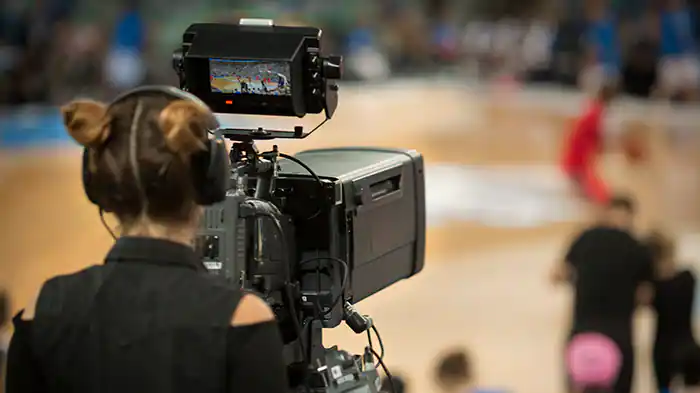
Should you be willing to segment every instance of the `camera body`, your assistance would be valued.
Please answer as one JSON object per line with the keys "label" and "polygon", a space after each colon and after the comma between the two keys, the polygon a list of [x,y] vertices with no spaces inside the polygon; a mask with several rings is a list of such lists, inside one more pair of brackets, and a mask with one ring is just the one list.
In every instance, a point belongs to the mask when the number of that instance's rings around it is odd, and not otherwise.
{"label": "camera body", "polygon": [[[284,341],[291,390],[307,392],[379,392],[379,378],[371,358],[376,354],[369,344],[363,356],[349,354],[336,348],[323,348],[322,329],[336,327],[344,322],[357,333],[377,331],[370,317],[359,314],[353,304],[419,272],[423,268],[425,245],[425,199],[423,161],[421,154],[411,150],[356,147],[309,150],[292,156],[279,152],[276,145],[271,151],[259,152],[254,142],[263,139],[307,137],[300,126],[292,131],[253,129],[219,129],[214,132],[233,141],[229,156],[231,163],[231,185],[224,201],[206,208],[196,245],[204,265],[212,274],[224,276],[235,286],[256,291],[270,304],[276,315]],[[274,26],[271,21],[249,20],[239,25],[213,24],[193,24],[184,32],[182,47],[173,54],[173,65],[180,79],[180,87],[206,102],[214,112],[256,115],[297,116],[325,112],[326,120],[331,118],[338,104],[338,81],[342,72],[342,57],[321,55],[321,30],[315,28]]]}
{"label": "camera body", "polygon": [[[320,179],[320,184],[298,164],[289,160],[280,160],[273,193],[266,199],[253,198],[261,186],[258,178],[235,179],[237,187],[231,190],[223,204],[207,208],[200,235],[204,263],[212,273],[225,276],[240,286],[265,294],[270,294],[281,285],[287,269],[292,277],[303,317],[320,318],[324,328],[334,328],[344,320],[343,305],[337,298],[356,303],[403,279],[418,273],[424,265],[425,231],[424,178],[422,157],[416,151],[396,149],[350,147],[311,150],[298,153],[295,157],[305,163]],[[280,297],[269,296],[268,302],[279,311],[278,318],[285,320],[283,314],[288,310]],[[283,240],[271,220],[272,216],[278,220],[284,234]],[[346,261],[346,267],[335,265],[330,258]],[[343,275],[348,278],[343,286]]]}

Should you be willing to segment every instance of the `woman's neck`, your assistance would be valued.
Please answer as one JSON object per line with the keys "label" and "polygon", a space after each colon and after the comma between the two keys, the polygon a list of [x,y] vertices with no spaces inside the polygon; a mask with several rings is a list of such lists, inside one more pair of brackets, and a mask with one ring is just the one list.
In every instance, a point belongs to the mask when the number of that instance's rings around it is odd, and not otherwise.
{"label": "woman's neck", "polygon": [[158,223],[142,220],[141,221],[130,225],[123,226],[121,233],[121,237],[145,237],[165,240],[186,245],[190,247],[194,247],[194,242],[196,229],[191,225],[187,224],[183,225],[177,225]]}

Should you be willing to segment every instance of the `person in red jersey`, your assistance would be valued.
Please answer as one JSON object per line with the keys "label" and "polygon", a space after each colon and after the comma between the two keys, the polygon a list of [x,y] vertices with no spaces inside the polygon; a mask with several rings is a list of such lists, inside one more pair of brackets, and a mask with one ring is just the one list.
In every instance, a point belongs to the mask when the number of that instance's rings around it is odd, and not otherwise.
{"label": "person in red jersey", "polygon": [[603,117],[605,110],[615,95],[616,88],[612,83],[600,87],[596,96],[586,107],[585,111],[576,121],[574,127],[565,144],[562,166],[567,177],[572,180],[588,199],[599,204],[606,204],[610,197],[608,187],[598,174],[596,167],[596,160],[603,147]]}

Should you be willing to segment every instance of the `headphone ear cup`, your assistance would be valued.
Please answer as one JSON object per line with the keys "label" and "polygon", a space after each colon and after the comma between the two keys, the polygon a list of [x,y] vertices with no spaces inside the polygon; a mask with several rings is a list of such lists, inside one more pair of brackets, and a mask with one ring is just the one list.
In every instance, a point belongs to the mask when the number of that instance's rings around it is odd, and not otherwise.
{"label": "headphone ear cup", "polygon": [[215,204],[224,201],[229,186],[231,171],[230,164],[224,141],[219,137],[209,140],[209,147],[207,151],[200,154],[195,155],[191,164],[192,169],[193,183],[195,190],[195,202],[199,205],[205,206]]}
{"label": "headphone ear cup", "polygon": [[90,171],[90,153],[88,149],[84,147],[82,158],[82,178],[83,188],[86,195],[89,201],[94,204],[100,206],[96,195],[94,189],[92,182],[92,174]]}
{"label": "headphone ear cup", "polygon": [[212,183],[215,187],[214,198],[216,203],[224,201],[226,197],[226,194],[230,187],[231,175],[232,172],[230,160],[226,145],[223,139],[219,137],[211,140],[213,155],[210,170],[212,174]]}

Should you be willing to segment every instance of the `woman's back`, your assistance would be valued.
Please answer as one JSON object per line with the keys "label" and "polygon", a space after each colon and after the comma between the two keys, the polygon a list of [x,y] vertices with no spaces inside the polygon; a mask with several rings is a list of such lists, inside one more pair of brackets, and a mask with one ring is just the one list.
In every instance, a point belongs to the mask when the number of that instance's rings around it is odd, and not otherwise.
{"label": "woman's back", "polygon": [[[105,265],[92,267],[70,275],[61,276],[48,281],[41,291],[34,318],[30,343],[33,354],[44,370],[39,392],[194,392],[260,391],[283,392],[287,381],[279,378],[259,379],[253,387],[241,375],[259,372],[248,360],[271,344],[281,351],[281,344],[275,321],[231,328],[231,319],[244,293],[231,288],[225,281],[206,274],[189,247],[168,241],[143,238],[121,238],[107,257]],[[283,374],[285,365],[279,360],[267,358],[266,370],[274,369],[277,375]],[[265,334],[265,342],[255,342],[260,333]]]}
{"label": "woman's back", "polygon": [[694,296],[695,280],[694,274],[688,270],[684,270],[667,279],[658,281],[656,285],[656,295],[654,306],[657,312],[657,326],[653,352],[654,366],[657,385],[660,391],[669,389],[675,379],[680,379],[686,387],[700,385],[700,369],[698,365],[700,361],[700,348],[695,341],[692,331],[692,312]]}
{"label": "woman's back", "polygon": [[[193,251],[185,246],[155,239],[121,238],[102,266],[96,266],[71,275],[58,277],[47,282],[41,292],[34,320],[34,350],[44,367],[50,391],[76,391],[123,392],[127,391],[172,392],[182,391],[215,392],[224,391],[226,355],[226,339],[232,315],[241,297],[241,293],[228,288],[220,282],[197,271]],[[150,248],[149,255],[136,259],[134,252],[147,244]]]}
{"label": "woman's back", "polygon": [[655,284],[655,294],[654,307],[657,313],[657,321],[656,338],[657,342],[664,342],[688,339],[692,337],[692,312],[696,280],[694,274],[688,270],[684,270],[679,272],[672,277],[664,280],[658,280]]}

